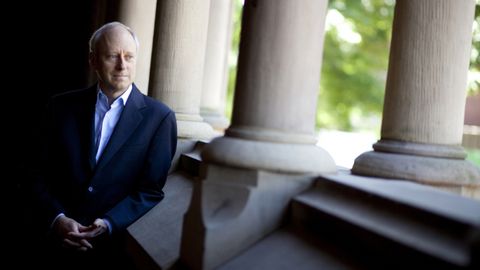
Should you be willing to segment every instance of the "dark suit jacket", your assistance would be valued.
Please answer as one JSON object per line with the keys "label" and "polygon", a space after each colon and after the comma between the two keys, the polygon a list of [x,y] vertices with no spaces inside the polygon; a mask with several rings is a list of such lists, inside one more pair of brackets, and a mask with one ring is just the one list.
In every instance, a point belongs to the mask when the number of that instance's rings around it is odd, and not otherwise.
{"label": "dark suit jacket", "polygon": [[177,133],[175,114],[166,105],[142,94],[134,85],[123,111],[108,143],[96,165],[95,162],[94,135],[94,118],[96,98],[96,85],[89,88],[57,95],[51,99],[47,116],[48,121],[47,150],[44,177],[38,183],[36,190],[45,225],[49,226],[55,217],[61,212],[85,225],[89,225],[97,218],[106,218],[111,222],[114,232],[120,229],[124,229],[161,201],[164,195],[162,191],[176,149]]}

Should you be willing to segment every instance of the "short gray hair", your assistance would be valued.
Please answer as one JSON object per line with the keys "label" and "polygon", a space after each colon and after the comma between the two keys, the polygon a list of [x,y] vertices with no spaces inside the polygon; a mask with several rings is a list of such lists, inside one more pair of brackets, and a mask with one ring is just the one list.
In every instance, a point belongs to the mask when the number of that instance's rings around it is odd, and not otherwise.
{"label": "short gray hair", "polygon": [[138,52],[139,46],[140,46],[139,41],[135,33],[127,26],[117,21],[115,21],[103,25],[93,33],[89,41],[89,49],[90,53],[96,52],[95,51],[98,41],[98,39],[108,30],[115,27],[121,27],[128,31],[131,35],[135,42],[137,50]]}

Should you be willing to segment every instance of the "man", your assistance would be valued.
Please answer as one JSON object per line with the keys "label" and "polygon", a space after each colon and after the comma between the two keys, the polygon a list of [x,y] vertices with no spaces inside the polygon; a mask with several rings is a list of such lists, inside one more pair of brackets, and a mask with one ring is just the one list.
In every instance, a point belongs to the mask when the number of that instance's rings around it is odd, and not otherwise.
{"label": "man", "polygon": [[121,23],[113,22],[100,27],[91,37],[89,61],[98,78],[98,83],[89,88],[58,95],[51,99],[47,116],[48,122],[45,173],[35,187],[43,225],[50,233],[55,250],[61,253],[54,261],[60,258],[79,258],[83,261],[104,262],[101,266],[107,267],[122,259],[117,252],[127,227],[162,200],[164,195],[162,191],[176,148],[177,139],[176,120],[174,114],[167,106],[144,95],[138,90],[134,83],[136,59],[138,48],[138,41],[133,31]]}

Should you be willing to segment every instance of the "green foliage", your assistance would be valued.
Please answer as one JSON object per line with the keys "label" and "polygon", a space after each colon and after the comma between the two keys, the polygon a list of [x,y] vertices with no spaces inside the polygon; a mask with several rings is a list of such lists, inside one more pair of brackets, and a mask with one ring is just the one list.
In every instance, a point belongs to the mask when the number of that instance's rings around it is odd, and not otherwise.
{"label": "green foliage", "polygon": [[480,149],[467,149],[469,148],[465,149],[467,153],[467,157],[466,159],[470,161],[474,164],[480,167]]}
{"label": "green foliage", "polygon": [[229,67],[229,72],[227,94],[226,98],[227,100],[226,104],[225,113],[226,117],[231,120],[232,116],[233,108],[233,103],[234,91],[236,79],[236,66],[231,66],[233,67]]}
{"label": "green foliage", "polygon": [[[470,70],[471,74],[476,74],[474,78],[470,78],[469,85],[469,94],[473,95],[474,94],[480,93],[480,0],[476,0],[475,21],[473,27],[473,36],[472,49],[470,66]],[[469,76],[472,77],[474,76]]]}
{"label": "green foliage", "polygon": [[241,30],[242,6],[242,0],[234,0],[233,23],[233,29],[230,54],[229,57],[229,72],[227,88],[227,92],[226,118],[231,119],[232,112],[233,108],[233,101],[235,85],[236,80],[237,62],[238,55],[239,51],[240,35]]}
{"label": "green foliage", "polygon": [[[331,0],[329,4],[329,11],[324,46],[319,103],[317,114],[317,126],[330,129],[351,130],[364,128],[371,129],[379,129],[384,93],[386,73],[388,65],[389,45],[393,15],[393,1],[375,0],[366,1],[350,0]],[[330,19],[333,13],[337,18],[340,13],[343,19],[332,23]],[[356,37],[352,42],[347,38],[343,37],[350,27],[350,36]],[[368,119],[373,119],[373,124],[369,124]],[[356,123],[355,119],[362,119]]]}

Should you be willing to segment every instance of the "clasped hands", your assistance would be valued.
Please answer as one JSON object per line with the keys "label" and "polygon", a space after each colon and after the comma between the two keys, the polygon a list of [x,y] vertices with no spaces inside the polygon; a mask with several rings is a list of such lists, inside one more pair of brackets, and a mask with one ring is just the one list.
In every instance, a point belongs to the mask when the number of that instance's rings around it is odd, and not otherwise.
{"label": "clasped hands", "polygon": [[90,226],[85,226],[73,219],[65,216],[61,216],[54,224],[54,230],[57,235],[61,238],[62,242],[62,246],[66,248],[75,249],[79,251],[86,251],[93,248],[91,241],[98,236],[108,231],[108,228],[103,219],[96,219]]}

